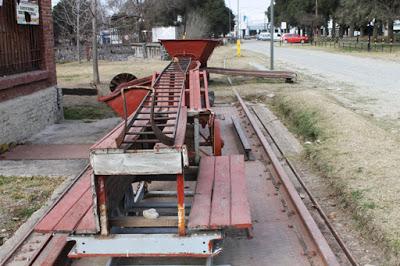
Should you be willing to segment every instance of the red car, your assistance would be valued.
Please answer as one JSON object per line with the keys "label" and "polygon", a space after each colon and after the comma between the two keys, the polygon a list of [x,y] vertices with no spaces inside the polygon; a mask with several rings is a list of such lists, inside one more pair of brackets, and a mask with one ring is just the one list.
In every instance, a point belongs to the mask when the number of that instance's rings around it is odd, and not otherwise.
{"label": "red car", "polygon": [[310,40],[309,39],[307,36],[303,36],[296,34],[284,34],[281,38],[281,40],[285,43],[306,43]]}

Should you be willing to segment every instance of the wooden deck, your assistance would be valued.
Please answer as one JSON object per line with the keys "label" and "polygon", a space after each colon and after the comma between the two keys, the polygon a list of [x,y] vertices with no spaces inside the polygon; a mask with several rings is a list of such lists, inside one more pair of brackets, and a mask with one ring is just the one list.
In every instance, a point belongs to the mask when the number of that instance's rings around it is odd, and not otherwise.
{"label": "wooden deck", "polygon": [[91,233],[93,234],[98,232],[93,207],[93,192],[91,184],[92,170],[88,169],[70,189],[52,210],[45,216],[42,219],[35,227],[35,232],[46,233],[50,232],[55,233],[69,233],[73,232],[80,233]]}
{"label": "wooden deck", "polygon": [[188,229],[193,230],[199,230],[222,229],[226,228],[235,229],[252,229],[249,203],[247,197],[244,158],[242,155],[231,155],[229,156],[209,156],[201,158],[199,174],[191,211],[189,217]]}

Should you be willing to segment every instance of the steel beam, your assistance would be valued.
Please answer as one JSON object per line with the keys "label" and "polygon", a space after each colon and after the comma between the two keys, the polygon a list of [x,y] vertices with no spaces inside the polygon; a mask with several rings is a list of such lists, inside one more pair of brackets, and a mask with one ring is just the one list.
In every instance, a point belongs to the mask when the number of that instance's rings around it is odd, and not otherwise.
{"label": "steel beam", "polygon": [[74,258],[104,256],[111,257],[155,257],[159,256],[170,257],[206,257],[213,256],[221,252],[222,250],[215,241],[223,240],[221,231],[215,231],[198,234],[194,234],[183,237],[179,237],[175,234],[123,234],[111,235],[107,237],[91,236],[70,236],[67,241],[75,241],[75,245],[72,249],[68,256]]}

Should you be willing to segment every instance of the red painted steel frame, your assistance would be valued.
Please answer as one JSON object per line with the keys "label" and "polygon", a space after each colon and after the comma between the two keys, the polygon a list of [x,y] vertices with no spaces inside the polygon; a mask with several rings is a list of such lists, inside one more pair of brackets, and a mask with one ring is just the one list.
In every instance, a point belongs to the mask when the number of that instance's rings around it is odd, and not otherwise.
{"label": "red painted steel frame", "polygon": [[178,233],[180,236],[184,236],[186,234],[185,229],[185,213],[184,194],[184,175],[182,174],[178,174],[177,177],[177,192],[178,212]]}
{"label": "red painted steel frame", "polygon": [[208,58],[210,57],[215,47],[219,45],[220,40],[207,39],[186,39],[182,40],[160,40],[162,44],[165,48],[171,57],[191,57],[196,60],[200,61],[202,67],[206,67]]}
{"label": "red painted steel frame", "polygon": [[[124,117],[124,112],[123,105],[124,107],[123,99],[121,95],[121,89],[131,86],[151,86],[152,82],[155,78],[155,75],[143,78],[120,84],[112,93],[106,96],[99,97],[98,101],[104,102],[114,110],[120,117]],[[139,106],[143,99],[147,95],[148,91],[144,89],[142,90],[130,90],[125,93],[126,100],[127,112],[128,116],[134,112]]]}

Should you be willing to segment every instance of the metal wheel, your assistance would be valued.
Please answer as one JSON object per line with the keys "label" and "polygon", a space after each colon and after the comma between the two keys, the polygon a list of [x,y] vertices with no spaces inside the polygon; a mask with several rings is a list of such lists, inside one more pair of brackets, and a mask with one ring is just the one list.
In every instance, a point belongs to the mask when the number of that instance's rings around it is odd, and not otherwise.
{"label": "metal wheel", "polygon": [[109,87],[112,93],[120,84],[125,83],[136,79],[138,78],[134,75],[129,73],[121,73],[115,76],[114,76],[110,83]]}

